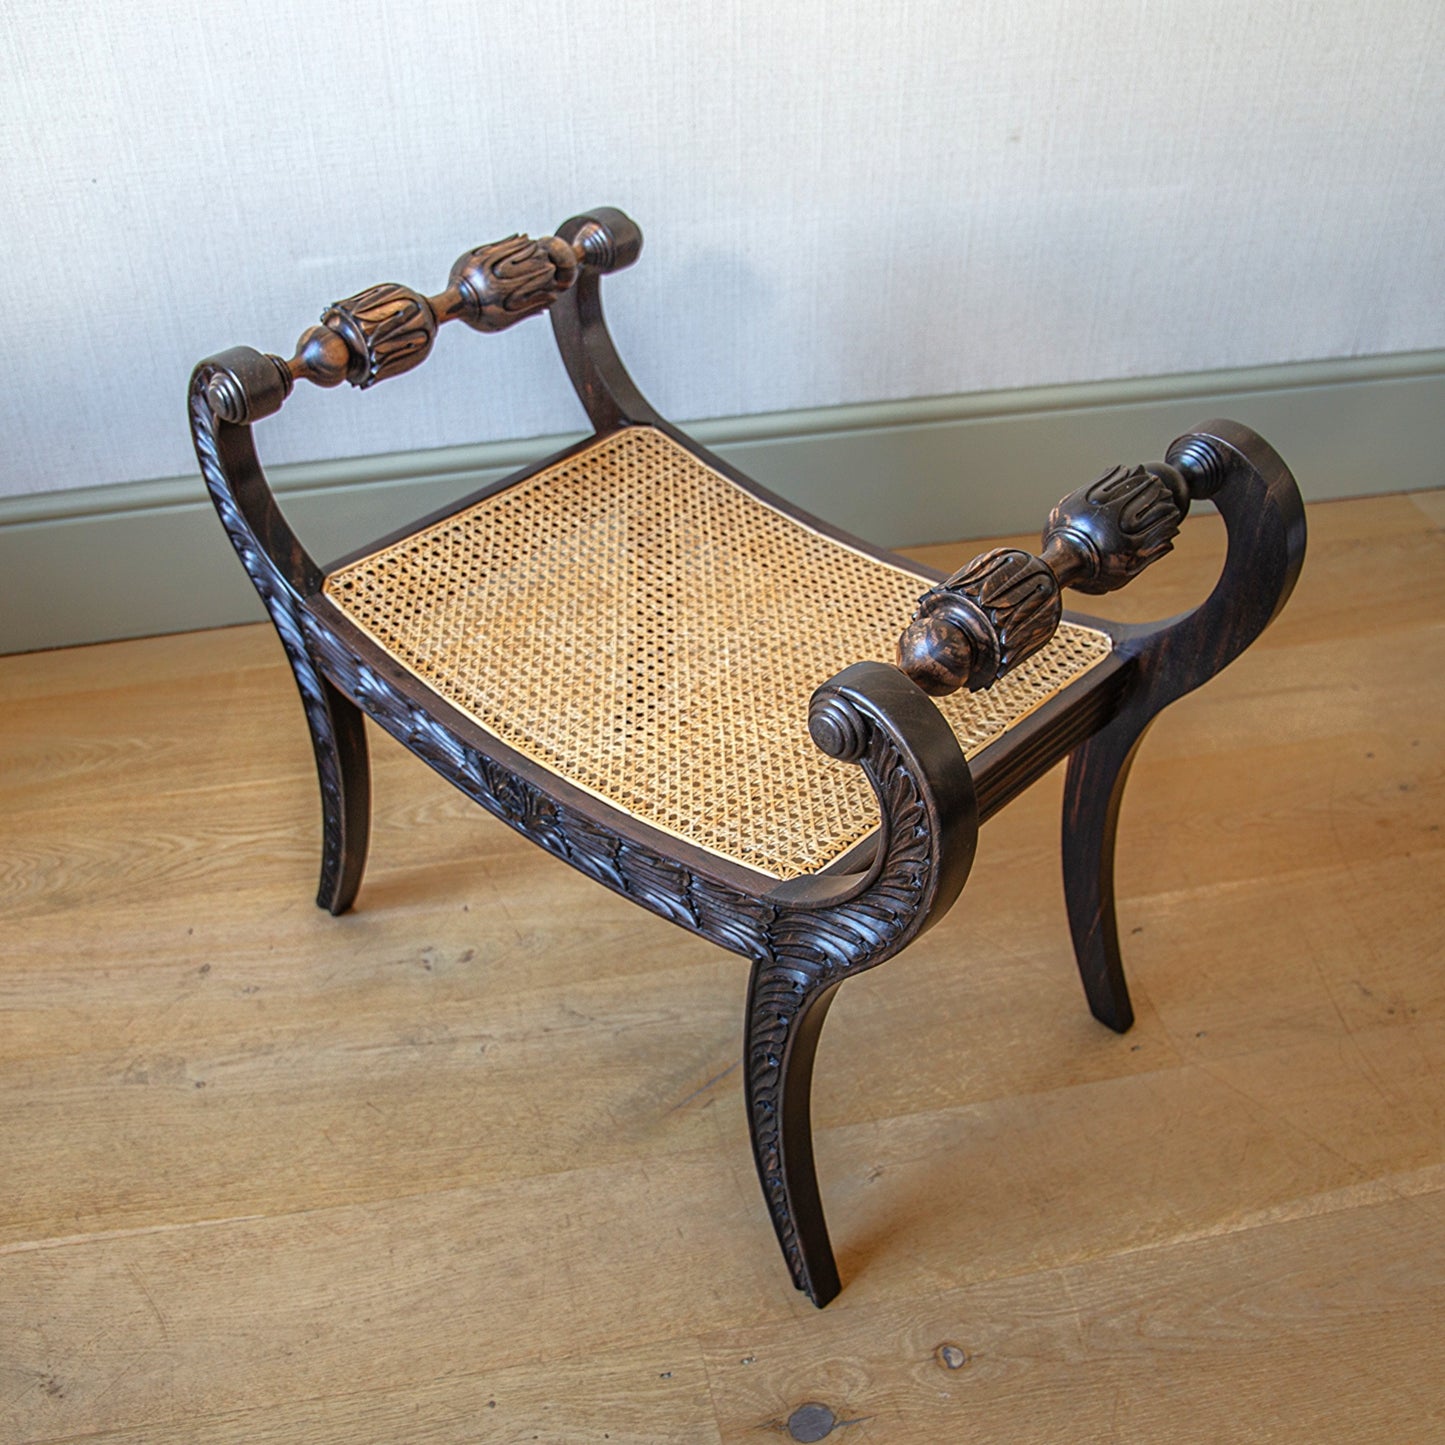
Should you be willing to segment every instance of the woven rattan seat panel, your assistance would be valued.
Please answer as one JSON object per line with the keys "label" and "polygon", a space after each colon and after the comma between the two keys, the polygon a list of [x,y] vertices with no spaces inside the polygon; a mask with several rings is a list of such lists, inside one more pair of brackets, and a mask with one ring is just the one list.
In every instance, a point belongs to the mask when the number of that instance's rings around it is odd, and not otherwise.
{"label": "woven rattan seat panel", "polygon": [[[805,721],[815,686],[854,661],[892,659],[897,635],[927,582],[814,530],[762,502],[656,430],[636,426],[614,434],[529,478],[330,574],[324,592],[368,635],[443,698],[509,746],[625,812],[703,848],[781,879],[812,872],[841,856],[878,826],[878,806],[861,768],[826,758],[811,742]],[[985,693],[944,698],[941,708],[969,756],[1106,657],[1111,643],[1099,632],[1065,622],[1052,642]]]}

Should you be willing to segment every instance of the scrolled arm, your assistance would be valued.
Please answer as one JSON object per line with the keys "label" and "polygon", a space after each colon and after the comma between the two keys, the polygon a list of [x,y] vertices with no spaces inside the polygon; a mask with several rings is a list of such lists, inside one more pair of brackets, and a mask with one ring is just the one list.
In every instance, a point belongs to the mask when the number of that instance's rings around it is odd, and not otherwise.
{"label": "scrolled arm", "polygon": [[1066,587],[1097,595],[1118,589],[1173,548],[1171,544],[1193,496],[1205,493],[1192,485],[1190,471],[1168,461],[1130,467],[1117,466],[1059,502],[1050,514],[1038,556],[1018,549],[997,549],[977,557],[920,598],[917,611],[898,641],[898,666],[930,696],[943,696],[962,688],[980,691],[1047,644],[1056,632],[1062,617],[1061,590]]}
{"label": "scrolled arm", "polygon": [[204,395],[218,420],[244,425],[277,411],[298,379],[326,388],[348,382],[361,390],[417,367],[430,353],[439,327],[455,319],[480,332],[498,332],[546,309],[572,287],[584,269],[607,273],[631,264],[641,250],[641,230],[621,212],[604,207],[562,227],[565,237],[514,235],[464,253],[451,268],[446,290],[429,297],[397,283],[382,283],[330,305],[322,313],[319,324],[303,332],[290,359],[267,354],[280,386],[279,394],[268,378],[263,392],[247,386],[247,375],[225,366],[225,355],[213,359],[213,375]]}
{"label": "scrolled arm", "polygon": [[851,664],[817,688],[810,702],[808,725],[814,743],[829,757],[863,767],[880,805],[880,833],[872,858],[861,870],[807,875],[780,883],[766,897],[793,917],[800,911],[836,910],[832,945],[819,944],[825,953],[836,946],[835,963],[851,968],[862,957],[870,968],[942,915],[958,895],[972,863],[978,830],[978,808],[971,772],[952,729],[934,705],[895,668],[875,661]]}

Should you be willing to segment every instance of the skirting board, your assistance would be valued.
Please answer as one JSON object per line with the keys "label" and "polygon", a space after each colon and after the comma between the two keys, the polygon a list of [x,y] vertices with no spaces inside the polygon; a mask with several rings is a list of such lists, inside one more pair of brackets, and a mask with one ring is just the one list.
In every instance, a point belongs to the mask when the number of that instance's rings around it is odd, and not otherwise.
{"label": "skirting board", "polygon": [[[1264,434],[1288,461],[1308,501],[1445,485],[1445,352],[1429,352],[852,406],[708,421],[686,429],[739,468],[800,506],[869,539],[895,546],[1035,530],[1055,500],[1116,462],[1155,459],[1175,435],[1214,415],[1238,419]],[[15,652],[218,626],[264,617],[196,476],[0,500],[0,652]],[[275,468],[271,477],[288,519],[316,557],[333,558],[560,448],[573,437],[547,438]]]}

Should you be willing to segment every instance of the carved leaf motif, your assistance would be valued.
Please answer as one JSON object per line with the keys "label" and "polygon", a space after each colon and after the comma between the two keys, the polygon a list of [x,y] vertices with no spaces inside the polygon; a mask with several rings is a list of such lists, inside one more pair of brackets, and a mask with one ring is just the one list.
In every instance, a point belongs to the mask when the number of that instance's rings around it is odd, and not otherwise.
{"label": "carved leaf motif", "polygon": [[1169,551],[1181,521],[1180,508],[1168,486],[1146,468],[1118,466],[1085,488],[1062,499],[1051,512],[1044,537],[1046,551],[1051,543],[1070,551],[1081,573],[1068,584],[1081,592],[1098,595],[1120,588]]}
{"label": "carved leaf motif", "polygon": [[1168,540],[1178,532],[1179,512],[1168,487],[1144,467],[1127,468],[1119,465],[1086,489],[1085,497],[1090,504],[1110,511],[1123,536],[1131,540],[1139,550],[1151,550],[1151,556],[1159,555],[1161,540],[1166,551]]}
{"label": "carved leaf motif", "polygon": [[873,728],[863,764],[878,793],[883,815],[884,855],[874,884],[849,902],[819,910],[781,910],[770,934],[771,954],[754,978],[748,1068],[750,1106],[765,1197],[795,1285],[807,1288],[806,1265],[799,1245],[781,1162],[780,1094],[783,1057],[801,1013],[813,995],[888,958],[908,942],[927,916],[934,870],[933,840],[921,786],[895,743],[882,729]]}
{"label": "carved leaf motif", "polygon": [[342,335],[352,355],[347,377],[361,389],[414,368],[427,358],[434,341],[438,323],[426,299],[408,288],[390,283],[370,288],[327,309],[321,323]]}
{"label": "carved leaf motif", "polygon": [[578,270],[576,254],[568,244],[554,237],[533,238],[517,235],[477,248],[460,258],[453,267],[450,279],[462,299],[462,316],[467,325],[484,332],[499,331],[547,307],[574,283]]}
{"label": "carved leaf motif", "polygon": [[1062,610],[1057,579],[1044,560],[1017,549],[995,549],[978,556],[921,598],[917,613],[899,640],[899,662],[904,671],[931,695],[945,695],[963,685],[975,690],[988,687],[1002,674],[1047,644],[1060,625]]}
{"label": "carved leaf motif", "polygon": [[1037,557],[1017,549],[995,549],[976,558],[943,584],[945,589],[963,594],[975,602],[992,624],[998,639],[998,673],[1006,671],[1047,643],[1056,630],[1062,615],[1058,586],[1051,572]]}

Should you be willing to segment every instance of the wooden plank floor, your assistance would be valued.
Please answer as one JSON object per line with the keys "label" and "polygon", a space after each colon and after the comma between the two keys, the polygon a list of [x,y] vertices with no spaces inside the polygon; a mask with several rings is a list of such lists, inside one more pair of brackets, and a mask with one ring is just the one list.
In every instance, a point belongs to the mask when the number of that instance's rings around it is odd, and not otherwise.
{"label": "wooden plank floor", "polygon": [[[276,641],[260,626],[1,660],[0,1039],[0,1440],[146,1442],[755,1441],[906,1442],[1112,1440],[1420,1440],[1445,1438],[1445,776],[1445,492],[1315,506],[1302,585],[1274,629],[1227,674],[1165,715],[1144,746],[1125,809],[1119,865],[1122,926],[1139,1019],[1123,1039],[1091,1022],[1074,975],[1057,877],[1057,773],[989,824],[962,903],[906,956],[849,985],[834,1008],[818,1064],[817,1148],[846,1290],[821,1314],[789,1288],[752,1172],[737,1073],[745,964],[609,895],[499,826],[385,739],[378,739],[373,861],[355,914],[333,921],[312,906],[318,828],[308,741]],[[1203,595],[1222,552],[1220,522],[1190,521],[1177,553],[1116,600],[1117,615],[1164,615]],[[973,555],[974,544],[926,551],[945,563]]]}

